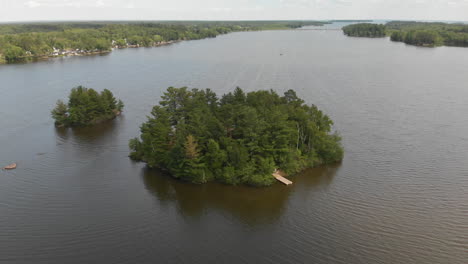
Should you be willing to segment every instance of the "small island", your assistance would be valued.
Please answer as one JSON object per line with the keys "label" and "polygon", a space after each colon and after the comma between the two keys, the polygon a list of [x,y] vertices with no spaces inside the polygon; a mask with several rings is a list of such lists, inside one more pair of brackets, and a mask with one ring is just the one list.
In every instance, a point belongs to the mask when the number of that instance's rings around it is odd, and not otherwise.
{"label": "small island", "polygon": [[79,126],[87,126],[97,124],[112,119],[121,114],[124,106],[121,100],[116,100],[111,91],[104,89],[100,94],[93,89],[80,86],[72,89],[69,96],[69,101],[66,105],[62,100],[58,100],[55,108],[51,112],[53,118],[54,118],[56,126],[62,127]]}
{"label": "small island", "polygon": [[211,89],[193,89],[168,87],[158,105],[154,106],[147,121],[142,124],[140,138],[131,139],[129,144],[131,151],[130,156],[133,160],[146,162],[148,167],[160,169],[169,172],[173,177],[186,181],[199,184],[214,181],[232,185],[243,184],[255,186],[267,186],[275,183],[275,178],[271,175],[279,170],[290,175],[307,168],[339,162],[343,157],[343,149],[340,143],[341,139],[336,133],[332,133],[332,120],[315,106],[305,104],[303,100],[297,97],[295,91],[290,90],[279,96],[276,92],[263,90],[246,93],[238,87],[234,92],[226,94],[219,98]]}
{"label": "small island", "polygon": [[342,28],[344,35],[356,37],[381,37],[390,36],[391,41],[402,42],[411,45],[427,47],[447,46],[468,47],[468,24],[433,22],[394,21],[390,21],[384,25],[380,24],[376,24],[362,23],[349,25]]}

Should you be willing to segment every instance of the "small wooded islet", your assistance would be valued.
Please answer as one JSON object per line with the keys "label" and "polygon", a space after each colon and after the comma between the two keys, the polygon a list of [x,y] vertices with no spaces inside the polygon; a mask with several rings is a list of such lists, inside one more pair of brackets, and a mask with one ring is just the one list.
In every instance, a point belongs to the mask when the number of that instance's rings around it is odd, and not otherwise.
{"label": "small wooded islet", "polygon": [[297,97],[295,91],[289,89],[282,97],[273,91],[262,90],[246,93],[238,87],[234,92],[225,94],[220,99],[211,89],[190,89],[169,87],[158,104],[154,106],[147,121],[141,125],[141,133],[140,138],[131,139],[129,144],[132,151],[130,157],[135,160],[146,162],[150,168],[156,168],[169,172],[173,177],[194,183],[204,183],[215,180],[227,184],[244,184],[256,186],[270,186],[275,180],[272,174],[275,169],[280,169],[290,175],[311,167],[338,162],[344,157],[339,135],[332,133],[332,120],[315,106],[306,105],[303,100]]}
{"label": "small wooded islet", "polygon": [[50,112],[57,126],[88,126],[103,122],[114,118],[122,112],[124,105],[122,101],[115,98],[111,91],[104,89],[100,94],[91,88],[87,88],[79,85],[78,87],[71,89],[68,104],[65,104],[62,100],[58,100],[55,108]]}

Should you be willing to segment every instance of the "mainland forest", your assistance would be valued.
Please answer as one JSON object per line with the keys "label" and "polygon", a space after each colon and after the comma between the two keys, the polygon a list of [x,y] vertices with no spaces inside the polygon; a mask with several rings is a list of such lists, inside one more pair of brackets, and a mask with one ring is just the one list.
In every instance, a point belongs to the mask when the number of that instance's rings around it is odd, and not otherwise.
{"label": "mainland forest", "polygon": [[0,25],[0,64],[27,61],[57,56],[94,54],[110,52],[113,48],[140,47],[146,47],[162,45],[183,40],[192,40],[215,37],[221,34],[239,31],[269,30],[278,29],[290,29],[310,25],[320,26],[327,22],[307,21],[253,21],[221,22],[201,22],[191,21],[179,22],[172,22],[92,22],[17,24],[8,24]]}
{"label": "mainland forest", "polygon": [[433,22],[419,22],[397,21],[393,21],[385,24],[386,25],[378,24],[362,23],[354,24],[343,27],[343,31],[345,35],[359,37],[381,37],[390,36],[391,41],[403,42],[411,45],[432,47],[441,46],[449,46],[468,47],[468,24]]}
{"label": "mainland forest", "polygon": [[226,94],[220,98],[210,89],[193,89],[169,87],[158,104],[153,108],[147,121],[140,126],[141,134],[139,138],[132,139],[129,144],[132,151],[130,157],[135,160],[147,163],[148,167],[160,169],[169,172],[173,177],[194,183],[205,183],[211,181],[216,181],[231,185],[244,184],[254,186],[270,186],[275,180],[272,174],[277,168],[289,174],[293,174],[310,167],[338,162],[343,159],[343,149],[340,142],[341,138],[337,134],[332,132],[333,121],[314,105],[308,105],[296,95],[295,91],[289,89],[282,97],[273,91],[260,90],[247,93],[237,87],[234,92]]}

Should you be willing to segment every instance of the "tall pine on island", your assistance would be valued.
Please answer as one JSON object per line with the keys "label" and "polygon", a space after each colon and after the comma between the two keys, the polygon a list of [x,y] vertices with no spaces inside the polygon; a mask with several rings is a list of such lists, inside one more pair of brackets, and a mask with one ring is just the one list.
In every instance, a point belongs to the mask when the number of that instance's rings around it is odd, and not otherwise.
{"label": "tall pine on island", "polygon": [[97,92],[93,89],[80,86],[72,89],[69,96],[69,101],[67,105],[63,101],[58,100],[55,108],[51,112],[57,126],[87,126],[99,123],[112,119],[121,114],[124,106],[121,100],[117,100],[109,90],[105,89],[100,93]]}
{"label": "tall pine on island", "polygon": [[239,87],[232,93],[226,94],[219,99],[215,93],[209,89],[202,90],[170,87],[163,95],[159,105],[154,106],[147,121],[142,124],[140,138],[132,139],[129,144],[132,151],[130,157],[135,160],[146,162],[149,167],[168,171],[173,177],[194,183],[204,183],[215,180],[227,184],[245,184],[255,186],[269,186],[276,180],[271,176],[275,169],[280,169],[289,174],[293,174],[310,167],[338,162],[343,159],[343,149],[340,143],[340,136],[331,132],[333,121],[314,105],[307,105],[290,89],[282,97],[273,91],[256,91],[245,94]]}

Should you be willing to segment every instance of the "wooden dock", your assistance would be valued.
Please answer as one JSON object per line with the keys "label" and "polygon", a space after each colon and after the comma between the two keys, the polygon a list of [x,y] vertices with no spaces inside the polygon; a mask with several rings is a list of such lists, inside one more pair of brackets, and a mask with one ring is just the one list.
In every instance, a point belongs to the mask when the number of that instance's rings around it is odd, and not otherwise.
{"label": "wooden dock", "polygon": [[293,182],[289,180],[282,176],[280,171],[277,170],[276,169],[272,175],[274,177],[279,181],[286,185],[291,185]]}

